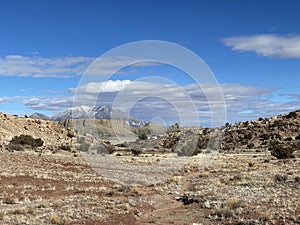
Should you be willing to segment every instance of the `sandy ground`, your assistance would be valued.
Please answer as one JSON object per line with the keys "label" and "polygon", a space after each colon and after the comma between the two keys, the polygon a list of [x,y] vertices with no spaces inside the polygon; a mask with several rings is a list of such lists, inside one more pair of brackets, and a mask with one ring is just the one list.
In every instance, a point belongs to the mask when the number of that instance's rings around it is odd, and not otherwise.
{"label": "sandy ground", "polygon": [[[41,155],[32,151],[20,152],[10,152],[3,150],[0,154],[0,224],[165,224],[191,225],[208,224],[300,224],[300,159],[278,160],[273,158],[268,154],[258,154],[254,152],[249,154],[219,154],[203,167],[203,155],[191,157],[180,169],[158,183],[143,185],[126,185],[111,181],[105,174],[101,174],[101,169],[96,173],[81,155],[62,152],[54,154],[50,152]],[[129,169],[131,165],[153,165],[166,159],[166,154],[141,154],[138,158],[128,154],[116,156],[128,164]]]}

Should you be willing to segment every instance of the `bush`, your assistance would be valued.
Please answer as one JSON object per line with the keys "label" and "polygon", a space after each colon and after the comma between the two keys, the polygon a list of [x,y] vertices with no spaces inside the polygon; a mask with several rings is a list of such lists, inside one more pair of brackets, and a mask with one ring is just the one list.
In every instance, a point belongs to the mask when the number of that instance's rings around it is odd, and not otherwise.
{"label": "bush", "polygon": [[131,149],[132,154],[135,156],[139,156],[142,152],[142,150],[140,149]]}
{"label": "bush", "polygon": [[70,138],[76,137],[75,136],[74,132],[73,132],[69,130],[68,131],[67,136]]}
{"label": "bush", "polygon": [[294,111],[292,112],[291,112],[287,115],[286,116],[287,119],[292,118],[296,118],[297,117],[297,113]]}
{"label": "bush", "polygon": [[127,147],[129,146],[125,143],[120,143],[115,145],[118,147]]}
{"label": "bush", "polygon": [[248,150],[249,149],[253,149],[255,147],[254,143],[250,143],[248,144],[247,145]]}
{"label": "bush", "polygon": [[276,157],[277,159],[281,159],[294,158],[293,152],[295,151],[293,147],[288,146],[284,146],[278,142],[272,142],[271,144],[270,142],[269,150],[271,151],[271,155]]}
{"label": "bush", "polygon": [[30,146],[34,148],[42,146],[44,142],[40,138],[34,139],[32,136],[28,135],[19,135],[21,136],[17,136],[13,137],[11,141],[10,140],[10,144],[26,146]]}
{"label": "bush", "polygon": [[143,133],[139,135],[139,139],[142,140],[147,140],[148,138],[148,136],[144,133]]}
{"label": "bush", "polygon": [[71,146],[66,144],[64,145],[63,143],[60,147],[60,149],[66,151],[71,152]]}
{"label": "bush", "polygon": [[34,147],[39,147],[43,145],[44,143],[42,139],[41,138],[37,138],[36,140],[35,138],[35,146],[31,146]]}

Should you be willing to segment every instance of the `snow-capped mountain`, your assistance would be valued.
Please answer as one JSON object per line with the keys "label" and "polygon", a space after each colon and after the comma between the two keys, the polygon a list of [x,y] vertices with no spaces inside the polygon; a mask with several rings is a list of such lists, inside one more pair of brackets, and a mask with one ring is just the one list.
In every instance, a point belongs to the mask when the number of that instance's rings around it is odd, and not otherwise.
{"label": "snow-capped mountain", "polygon": [[49,119],[51,118],[41,113],[36,113],[38,112],[34,113],[28,117],[30,117],[30,118],[45,119]]}
{"label": "snow-capped mountain", "polygon": [[120,119],[125,120],[128,125],[131,126],[136,127],[140,127],[145,125],[144,121],[134,118],[130,117],[125,113],[117,109],[114,109],[107,106],[97,106],[93,107],[85,106],[78,106],[70,108],[69,108],[64,111],[53,116],[50,118],[53,120],[59,121],[69,119],[83,119],[87,118],[106,119]]}

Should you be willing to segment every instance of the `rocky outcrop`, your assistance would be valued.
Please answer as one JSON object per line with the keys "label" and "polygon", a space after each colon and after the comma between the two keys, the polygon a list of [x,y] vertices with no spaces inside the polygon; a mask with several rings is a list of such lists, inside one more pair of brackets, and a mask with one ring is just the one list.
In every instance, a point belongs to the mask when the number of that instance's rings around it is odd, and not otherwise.
{"label": "rocky outcrop", "polygon": [[137,127],[132,129],[133,133],[135,133],[137,135],[144,134],[152,136],[155,136],[165,134],[167,129],[161,126],[151,122],[150,122],[141,127]]}

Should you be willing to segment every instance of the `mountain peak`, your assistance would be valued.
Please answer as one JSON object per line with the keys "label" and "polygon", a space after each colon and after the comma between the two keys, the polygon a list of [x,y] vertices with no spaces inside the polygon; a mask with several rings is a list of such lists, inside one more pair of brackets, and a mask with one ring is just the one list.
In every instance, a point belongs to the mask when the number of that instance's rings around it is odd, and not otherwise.
{"label": "mountain peak", "polygon": [[110,107],[105,105],[99,106],[93,106],[93,107],[82,105],[84,106],[77,106],[70,108],[69,108],[64,111],[53,116],[52,117],[53,120],[59,121],[69,119],[84,119],[88,118],[103,119],[120,119],[126,121],[127,124],[131,126],[136,127],[144,126],[144,121],[134,118],[131,117],[125,113],[117,109],[114,109]]}
{"label": "mountain peak", "polygon": [[28,117],[40,119],[50,119],[50,117],[48,117],[48,116],[41,113],[36,112],[34,113]]}

